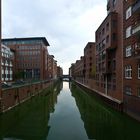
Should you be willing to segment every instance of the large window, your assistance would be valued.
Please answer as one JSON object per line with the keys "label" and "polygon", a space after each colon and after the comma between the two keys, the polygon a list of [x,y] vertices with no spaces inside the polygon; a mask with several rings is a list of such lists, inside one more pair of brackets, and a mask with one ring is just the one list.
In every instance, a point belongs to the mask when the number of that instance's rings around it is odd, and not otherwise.
{"label": "large window", "polygon": [[132,55],[132,50],[131,46],[127,46],[129,47],[126,47],[125,54],[126,52],[126,57],[128,57]]}
{"label": "large window", "polygon": [[138,79],[140,79],[140,64],[138,64]]}
{"label": "large window", "polygon": [[131,26],[129,26],[126,30],[126,38],[130,37],[131,35]]}
{"label": "large window", "polygon": [[133,8],[129,7],[126,11],[126,20],[130,17],[132,13],[131,12],[132,10],[131,9]]}
{"label": "large window", "polygon": [[132,68],[129,64],[128,66],[125,66],[125,78],[128,79],[132,79]]}

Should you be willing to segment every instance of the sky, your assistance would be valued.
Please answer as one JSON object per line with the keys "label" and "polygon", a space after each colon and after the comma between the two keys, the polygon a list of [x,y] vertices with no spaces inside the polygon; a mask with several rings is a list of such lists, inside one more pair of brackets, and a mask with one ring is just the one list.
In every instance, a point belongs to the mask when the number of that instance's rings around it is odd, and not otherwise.
{"label": "sky", "polygon": [[88,42],[95,42],[95,32],[105,18],[107,14],[106,10],[106,6],[107,0],[71,0],[73,1],[67,0],[2,0],[2,37],[5,38],[31,37],[46,37],[50,45],[48,48],[49,54],[54,55],[55,59],[59,65],[63,68],[64,75],[68,73],[68,69],[71,65],[71,63],[75,63],[76,60],[80,59],[80,56],[83,56],[83,52],[84,48]]}

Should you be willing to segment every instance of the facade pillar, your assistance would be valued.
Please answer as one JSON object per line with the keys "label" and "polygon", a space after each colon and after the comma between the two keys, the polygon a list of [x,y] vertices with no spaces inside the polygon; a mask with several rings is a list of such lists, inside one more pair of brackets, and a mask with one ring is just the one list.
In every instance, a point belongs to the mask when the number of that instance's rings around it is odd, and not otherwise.
{"label": "facade pillar", "polygon": [[2,30],[2,26],[1,28],[2,22],[2,9],[1,0],[0,1],[0,113],[1,111],[1,101],[2,93],[2,89],[1,84],[2,86],[1,81],[2,83],[1,78],[1,44]]}

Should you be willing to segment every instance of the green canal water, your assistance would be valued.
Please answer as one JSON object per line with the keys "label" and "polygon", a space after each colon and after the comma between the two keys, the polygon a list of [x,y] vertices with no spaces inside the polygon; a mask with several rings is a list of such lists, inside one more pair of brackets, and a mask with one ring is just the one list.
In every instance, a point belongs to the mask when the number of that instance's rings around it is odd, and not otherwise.
{"label": "green canal water", "polygon": [[48,90],[43,92],[30,100],[20,105],[0,116],[0,140],[140,140],[140,123],[137,121],[129,117],[106,106],[100,101],[93,96],[90,95],[81,90],[80,88],[67,82],[63,82],[53,87]]}

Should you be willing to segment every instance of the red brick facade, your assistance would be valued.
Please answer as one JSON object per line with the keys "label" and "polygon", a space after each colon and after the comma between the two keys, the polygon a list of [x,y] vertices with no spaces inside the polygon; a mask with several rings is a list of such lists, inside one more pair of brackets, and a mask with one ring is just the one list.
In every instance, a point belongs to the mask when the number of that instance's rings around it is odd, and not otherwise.
{"label": "red brick facade", "polygon": [[134,114],[138,114],[136,115],[140,116],[140,106],[139,108],[140,102],[140,1],[138,0],[126,0],[128,1],[124,1],[124,24],[124,48],[123,46],[124,52],[124,94],[124,103],[125,111],[129,114],[133,116]]}
{"label": "red brick facade", "polygon": [[19,38],[3,39],[2,42],[4,44],[12,49],[14,49],[16,53],[15,52],[16,56],[15,64],[16,62],[15,78],[19,78],[18,77],[19,72],[24,73],[23,79],[36,79],[45,80],[47,77],[46,72],[47,74],[47,61],[48,53],[47,46],[49,46],[48,42],[47,42],[46,38],[41,37],[37,37],[35,38]]}

